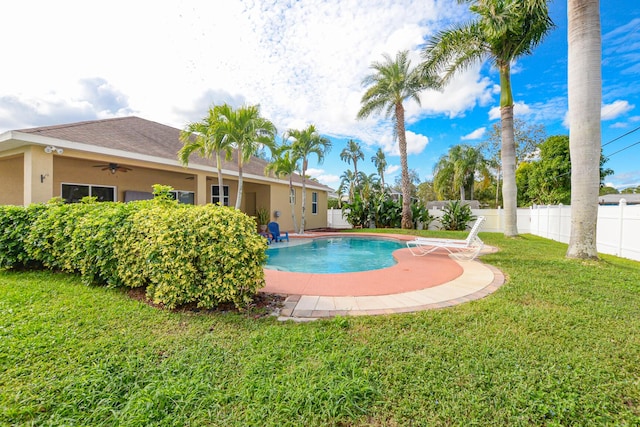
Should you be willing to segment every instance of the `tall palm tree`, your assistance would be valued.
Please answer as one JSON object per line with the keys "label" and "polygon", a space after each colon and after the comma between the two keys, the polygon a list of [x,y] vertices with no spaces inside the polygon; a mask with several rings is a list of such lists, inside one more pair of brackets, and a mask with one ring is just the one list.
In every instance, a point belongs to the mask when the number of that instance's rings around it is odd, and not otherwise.
{"label": "tall palm tree", "polygon": [[456,72],[466,69],[473,65],[489,60],[497,67],[500,77],[501,96],[500,101],[502,132],[502,141],[501,156],[503,179],[502,187],[505,216],[505,236],[517,236],[517,193],[515,172],[516,168],[513,117],[513,100],[511,84],[511,62],[520,57],[531,53],[542,41],[544,37],[554,25],[548,14],[547,0],[457,0],[471,3],[470,10],[478,15],[476,20],[452,28],[436,34],[427,44],[423,52],[424,61],[423,68],[430,72],[443,72],[443,82],[449,81]]}
{"label": "tall palm tree", "polygon": [[347,143],[347,146],[341,151],[340,156],[341,160],[346,161],[349,165],[353,160],[354,170],[354,175],[356,179],[356,187],[358,184],[358,173],[357,164],[358,160],[364,160],[364,154],[361,149],[360,145],[354,140],[350,139]]}
{"label": "tall palm tree", "polygon": [[395,59],[384,53],[384,62],[375,62],[369,67],[375,71],[364,78],[363,85],[368,87],[361,100],[361,108],[357,115],[358,119],[363,119],[374,113],[378,113],[384,110],[387,117],[393,117],[395,127],[394,136],[397,136],[401,160],[401,169],[403,201],[401,227],[407,229],[413,228],[411,205],[411,184],[408,170],[406,132],[405,127],[405,111],[403,102],[409,98],[420,104],[419,92],[426,88],[437,88],[439,83],[436,78],[420,78],[420,74],[417,69],[412,68],[408,55],[408,51],[397,52]]}
{"label": "tall palm tree", "polygon": [[315,154],[320,165],[323,161],[325,156],[330,150],[332,145],[329,139],[320,135],[313,124],[302,130],[290,129],[282,136],[285,143],[290,140],[292,141],[291,145],[294,158],[302,160],[302,168],[301,172],[302,178],[302,211],[300,229],[299,233],[303,234],[305,229],[306,199],[306,173],[308,166],[309,155]]}
{"label": "tall palm tree", "polygon": [[290,145],[282,145],[274,150],[272,161],[265,167],[265,173],[273,172],[275,176],[280,177],[287,176],[289,183],[289,199],[291,210],[292,222],[294,230],[296,229],[295,202],[293,181],[292,178],[293,174],[299,170],[299,159],[294,156]]}
{"label": "tall palm tree", "polygon": [[570,133],[571,178],[571,230],[567,257],[576,258],[597,258],[596,231],[598,208],[598,194],[600,179],[601,131],[600,113],[602,95],[601,58],[601,31],[599,7],[599,0],[568,0],[568,90]]}
{"label": "tall palm tree", "polygon": [[202,119],[202,121],[189,123],[186,127],[180,134],[180,139],[184,146],[178,151],[178,159],[184,166],[188,165],[189,158],[193,153],[197,153],[201,157],[207,159],[215,156],[218,181],[218,186],[221,205],[223,200],[224,189],[222,171],[222,161],[221,154],[224,153],[227,160],[231,158],[231,152],[232,148],[230,143],[219,135],[216,131],[218,123],[218,114],[219,106],[214,106],[208,110],[208,116]]}
{"label": "tall palm tree", "polygon": [[380,178],[381,182],[382,191],[386,190],[385,189],[384,174],[384,170],[386,169],[387,163],[385,155],[382,149],[383,148],[379,148],[375,155],[371,157],[371,161],[373,162],[376,169]]}
{"label": "tall palm tree", "polygon": [[272,122],[259,116],[259,106],[249,106],[241,107],[235,110],[229,104],[224,104],[219,107],[218,113],[219,123],[216,127],[216,131],[223,139],[227,143],[232,144],[237,153],[238,177],[238,186],[235,209],[240,209],[242,201],[243,185],[243,165],[250,161],[251,157],[263,146],[273,148],[275,143],[276,129]]}

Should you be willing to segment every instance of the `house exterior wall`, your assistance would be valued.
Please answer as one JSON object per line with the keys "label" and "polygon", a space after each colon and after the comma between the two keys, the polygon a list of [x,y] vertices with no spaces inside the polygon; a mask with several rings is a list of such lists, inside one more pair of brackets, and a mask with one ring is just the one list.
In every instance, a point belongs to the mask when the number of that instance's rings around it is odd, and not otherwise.
{"label": "house exterior wall", "polygon": [[[291,215],[291,209],[289,199],[289,189],[288,184],[271,185],[271,208],[272,220],[278,222],[281,230],[292,231],[296,231],[300,226],[302,215],[302,188],[298,186],[294,187],[296,195],[295,202],[295,214],[296,224],[295,229]],[[305,229],[323,228],[327,226],[327,192],[310,188],[306,188],[306,195]],[[318,210],[317,214],[312,214],[312,195],[315,191],[318,195]],[[276,211],[280,212],[280,216],[275,219],[274,212]]]}
{"label": "house exterior wall", "polygon": [[106,165],[110,161],[92,160],[85,160],[64,155],[55,157],[53,171],[53,196],[61,196],[62,183],[77,184],[85,184],[116,187],[116,201],[124,201],[125,191],[152,192],[152,186],[156,184],[169,185],[176,190],[195,192],[196,187],[195,179],[188,180],[187,174],[135,166],[122,162],[132,169],[126,172],[118,171],[114,174],[108,170],[102,170],[101,165]]}
{"label": "house exterior wall", "polygon": [[[21,145],[16,146],[16,139],[7,141],[16,148],[9,148],[0,153],[0,184],[4,190],[0,192],[0,204],[27,205],[31,203],[45,203],[53,197],[62,197],[62,184],[73,184],[114,187],[116,201],[125,202],[125,192],[130,191],[151,193],[153,184],[169,185],[176,190],[195,192],[194,201],[198,204],[212,203],[212,187],[217,186],[217,174],[215,170],[208,170],[156,163],[150,161],[73,148],[65,145],[62,153],[55,152],[45,153],[45,144]],[[288,181],[253,175],[244,175],[242,210],[250,216],[255,216],[257,208],[267,208],[271,214],[271,220],[277,220],[284,231],[295,231],[290,211]],[[307,198],[306,229],[326,227],[327,193],[325,189],[307,188]],[[232,174],[224,174],[224,185],[229,187],[229,206],[235,206],[239,178]],[[302,212],[301,205],[302,199],[301,186],[296,183],[296,221],[299,228]],[[131,169],[125,172],[118,170],[114,175],[108,168],[109,163],[114,163]],[[312,195],[317,192],[318,213],[312,214]],[[279,219],[274,216],[275,210],[281,213]]]}
{"label": "house exterior wall", "polygon": [[0,191],[0,204],[7,205],[23,205],[24,195],[24,153],[10,157],[0,159],[0,179],[2,191]]}

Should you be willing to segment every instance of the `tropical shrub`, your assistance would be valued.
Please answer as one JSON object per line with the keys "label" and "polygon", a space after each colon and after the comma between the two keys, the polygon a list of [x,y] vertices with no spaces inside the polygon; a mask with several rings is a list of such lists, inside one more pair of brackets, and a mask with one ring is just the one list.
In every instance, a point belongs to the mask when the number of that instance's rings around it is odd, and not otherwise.
{"label": "tropical shrub", "polygon": [[402,204],[400,200],[395,200],[385,197],[378,201],[375,207],[377,227],[384,228],[400,228],[402,217]]}
{"label": "tropical shrub", "polygon": [[44,204],[34,204],[27,207],[8,205],[0,206],[0,268],[4,269],[30,267],[35,267],[36,264],[26,251],[24,240],[29,233],[31,226],[46,208]]}
{"label": "tropical shrub", "polygon": [[455,231],[456,230],[465,230],[469,222],[473,221],[477,218],[472,213],[471,209],[468,204],[464,204],[457,200],[451,202],[443,208],[443,216],[440,218],[441,228],[445,230]]}
{"label": "tropical shrub", "polygon": [[199,307],[211,308],[223,302],[233,302],[238,308],[246,305],[264,284],[264,273],[262,267],[266,260],[266,242],[255,231],[255,222],[240,211],[231,208],[214,205],[200,206],[177,205],[164,202],[156,204],[149,209],[136,212],[131,216],[128,231],[131,236],[116,246],[115,252],[122,262],[118,263],[118,275],[126,286],[135,287],[146,285],[148,297],[169,307],[195,302]]}
{"label": "tropical shrub", "polygon": [[352,226],[357,227],[363,227],[368,226],[368,222],[369,213],[366,205],[360,197],[356,197],[353,201],[349,203],[344,203],[343,208],[343,216]]}
{"label": "tropical shrub", "polygon": [[35,265],[79,274],[84,284],[125,285],[131,287],[146,287],[147,296],[155,302],[171,308],[192,302],[200,307],[209,308],[228,302],[240,308],[249,303],[264,283],[263,265],[266,261],[266,241],[255,232],[255,221],[236,209],[215,205],[199,206],[183,205],[160,194],[155,200],[126,203],[98,202],[89,198],[78,204],[53,203],[20,207],[1,207],[0,212],[0,267],[7,268]]}
{"label": "tropical shrub", "polygon": [[428,210],[423,204],[419,203],[414,203],[411,205],[412,211],[412,215],[414,227],[416,230],[418,227],[418,223],[422,224],[423,229],[428,229],[430,225],[436,218],[430,214],[429,214]]}

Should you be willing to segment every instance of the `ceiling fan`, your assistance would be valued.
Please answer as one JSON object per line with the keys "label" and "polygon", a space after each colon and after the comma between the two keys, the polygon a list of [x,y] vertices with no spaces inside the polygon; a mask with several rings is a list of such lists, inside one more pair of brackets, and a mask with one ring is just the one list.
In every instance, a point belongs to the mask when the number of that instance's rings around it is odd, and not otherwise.
{"label": "ceiling fan", "polygon": [[108,163],[110,164],[96,165],[93,167],[100,167],[102,171],[109,170],[111,174],[114,174],[119,171],[122,172],[127,172],[133,169],[123,166],[122,166],[116,163]]}

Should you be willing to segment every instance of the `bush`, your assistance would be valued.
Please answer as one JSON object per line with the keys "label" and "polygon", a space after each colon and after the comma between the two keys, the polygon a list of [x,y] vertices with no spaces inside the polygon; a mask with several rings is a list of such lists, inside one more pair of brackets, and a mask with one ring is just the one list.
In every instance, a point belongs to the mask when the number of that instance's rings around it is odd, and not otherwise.
{"label": "bush", "polygon": [[194,302],[200,307],[211,308],[223,302],[232,302],[238,307],[246,305],[264,284],[264,273],[262,267],[266,261],[266,243],[256,232],[253,220],[241,212],[231,208],[213,205],[201,206],[176,205],[164,202],[155,204],[152,208],[134,213],[130,220],[130,238],[125,239],[116,247],[115,252],[121,261],[118,265],[118,275],[125,285],[132,287],[147,285],[147,297],[171,307]]}
{"label": "bush", "polygon": [[453,231],[461,231],[467,228],[468,223],[476,219],[476,218],[472,213],[471,209],[468,204],[463,204],[459,201],[452,201],[442,209],[444,213],[440,220],[443,229]]}
{"label": "bush", "polygon": [[0,268],[6,269],[15,268],[33,267],[38,266],[26,251],[24,240],[28,235],[32,225],[44,210],[46,210],[46,206],[42,204],[34,204],[27,207],[6,205],[0,206]]}
{"label": "bush", "polygon": [[229,302],[240,308],[249,303],[264,283],[263,265],[266,261],[266,241],[255,232],[255,223],[250,217],[235,209],[213,205],[201,206],[183,205],[159,196],[156,200],[127,203],[98,203],[88,198],[79,204],[52,203],[45,205],[33,205],[27,208],[5,206],[0,209],[0,223],[2,230],[0,237],[0,267],[9,268],[37,264],[48,268],[79,273],[84,284],[125,285],[131,287],[146,286],[149,299],[171,308],[191,302],[208,309]]}

